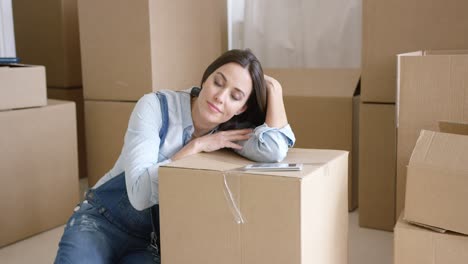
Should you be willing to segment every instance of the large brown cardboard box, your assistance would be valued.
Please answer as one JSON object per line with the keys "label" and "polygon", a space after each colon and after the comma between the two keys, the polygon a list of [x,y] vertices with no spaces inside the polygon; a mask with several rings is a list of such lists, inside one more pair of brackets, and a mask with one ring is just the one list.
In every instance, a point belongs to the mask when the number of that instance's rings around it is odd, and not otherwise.
{"label": "large brown cardboard box", "polygon": [[395,108],[395,104],[377,104],[363,103],[360,108],[359,155],[359,226],[389,231],[393,231],[395,220],[395,202],[396,162],[396,139]]}
{"label": "large brown cardboard box", "polygon": [[178,90],[188,88],[194,85],[199,85],[205,68],[223,52],[227,50],[227,12],[226,1],[210,0],[193,1],[187,0],[143,0],[137,1],[115,0],[80,0],[79,7],[81,48],[83,68],[84,95],[85,99],[104,100],[135,101],[148,92],[165,89]]}
{"label": "large brown cardboard box", "polygon": [[13,11],[16,47],[18,57],[25,63],[43,65],[46,67],[47,81],[47,87],[82,87],[79,33],[77,7],[77,0],[43,0],[39,1],[19,0],[13,0]]}
{"label": "large brown cardboard box", "polygon": [[468,17],[465,12],[468,8],[468,2],[464,0],[410,0],[363,0],[363,19],[362,23],[363,29],[362,52],[362,83],[361,98],[363,102],[378,102],[395,103],[397,79],[396,67],[397,61],[396,54],[422,49],[468,49]]}
{"label": "large brown cardboard box", "polygon": [[63,100],[74,101],[76,106],[77,133],[78,139],[78,145],[79,167],[79,178],[87,178],[86,153],[85,135],[84,120],[84,107],[83,92],[82,88],[70,88],[66,89],[62,88],[47,88],[47,97],[53,99],[58,99]]}
{"label": "large brown cardboard box", "polygon": [[46,84],[45,75],[45,70],[43,66],[30,65],[16,64],[8,65],[0,65],[0,110],[23,108],[31,107],[44,106],[47,104]]}
{"label": "large brown cardboard box", "polygon": [[441,233],[407,223],[401,216],[395,227],[394,236],[394,264],[425,264],[429,263],[434,264],[463,264],[468,263],[468,236],[465,236],[453,233]]}
{"label": "large brown cardboard box", "polygon": [[412,150],[413,150],[421,129],[438,131],[438,122],[442,120],[448,120],[456,122],[468,122],[468,116],[468,71],[468,51],[421,51],[412,53],[399,55],[399,84],[398,89],[399,95],[397,103],[397,197],[396,215],[400,214],[405,198],[406,170]]}
{"label": "large brown cardboard box", "polygon": [[357,157],[354,153],[357,149],[353,147],[353,136],[357,137],[357,132],[352,132],[358,128],[357,116],[359,103],[359,98],[354,95],[358,86],[360,75],[360,69],[265,69],[265,73],[277,79],[282,85],[285,106],[290,124],[296,136],[295,147],[302,148],[336,149],[350,151],[349,163],[348,198],[350,211],[357,207],[358,185],[358,173],[353,171],[358,168]]}
{"label": "large brown cardboard box", "polygon": [[0,145],[2,150],[0,154],[0,185],[3,189],[0,193],[0,210],[3,214],[0,218],[0,247],[63,224],[67,221],[79,199],[78,165],[75,111],[75,106],[73,102],[49,100],[48,106],[0,112],[0,123],[2,127],[0,134]]}
{"label": "large brown cardboard box", "polygon": [[404,219],[410,222],[418,223],[468,235],[468,213],[465,209],[468,198],[468,136],[422,130],[411,156],[407,170],[407,178],[405,208]]}
{"label": "large brown cardboard box", "polygon": [[136,102],[90,101],[85,100],[85,128],[88,174],[88,183],[91,188],[99,179],[113,167],[119,156],[123,147],[124,137],[128,127],[128,122],[132,111],[135,106]]}
{"label": "large brown cardboard box", "polygon": [[324,150],[291,149],[285,162],[303,162],[305,167],[300,172],[255,172],[243,171],[238,169],[251,162],[231,152],[222,151],[199,154],[173,162],[159,169],[159,185],[162,262],[175,264],[192,263],[256,264],[261,263],[281,264],[312,263],[347,264],[348,238],[347,181],[348,160],[346,151]]}

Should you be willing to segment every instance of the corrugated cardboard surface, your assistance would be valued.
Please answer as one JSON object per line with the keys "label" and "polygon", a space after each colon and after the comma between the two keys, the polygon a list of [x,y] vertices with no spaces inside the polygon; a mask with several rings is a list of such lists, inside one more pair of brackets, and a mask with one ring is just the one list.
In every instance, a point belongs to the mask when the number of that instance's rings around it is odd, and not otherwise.
{"label": "corrugated cardboard surface", "polygon": [[83,88],[70,88],[66,89],[60,88],[47,88],[47,94],[48,98],[57,99],[63,100],[74,101],[76,106],[77,133],[78,137],[78,144],[79,166],[79,177],[83,178],[87,177],[86,154],[85,132],[84,123],[84,111]]}
{"label": "corrugated cardboard surface", "polygon": [[89,101],[85,101],[85,123],[88,176],[88,182],[89,186],[93,186],[101,177],[113,167],[119,156],[123,147],[124,137],[128,127],[128,122],[132,111],[136,103],[132,102]]}
{"label": "corrugated cardboard surface", "polygon": [[135,101],[148,92],[164,89],[180,90],[195,85],[199,85],[205,68],[223,52],[227,50],[226,7],[226,1],[209,0],[195,1],[171,0],[154,1],[148,0],[139,1],[109,0],[96,1],[92,0],[81,0],[79,6],[81,49],[83,67],[84,95],[85,99],[104,100],[124,100]]}
{"label": "corrugated cardboard surface", "polygon": [[427,54],[418,56],[414,53],[407,56],[403,54],[399,58],[399,98],[397,104],[397,123],[398,127],[397,152],[397,216],[403,207],[406,181],[406,167],[421,129],[438,131],[438,122],[442,120],[448,120],[456,122],[468,122],[468,116],[468,74],[468,53],[462,54],[454,54],[444,55],[439,52],[436,56]]}
{"label": "corrugated cardboard surface", "polygon": [[394,263],[403,264],[425,264],[429,263],[434,264],[464,264],[468,263],[468,236],[464,236],[451,233],[443,234],[410,224],[404,221],[401,216],[395,227],[394,248]]}
{"label": "corrugated cardboard surface", "polygon": [[468,28],[468,17],[466,13],[468,2],[463,0],[414,0],[410,1],[402,0],[363,0],[363,35],[362,58],[362,102],[385,102],[394,103],[396,99],[396,75],[397,54],[422,49],[466,49],[468,45],[468,37],[466,33]]}
{"label": "corrugated cardboard surface", "polygon": [[162,262],[175,264],[182,263],[310,263],[347,263],[348,218],[347,205],[347,153],[342,151],[293,149],[285,161],[306,163],[302,172],[244,172],[235,169],[253,162],[244,159],[230,152],[222,151],[195,155],[160,168],[160,202]]}
{"label": "corrugated cardboard surface", "polygon": [[15,64],[10,66],[0,66],[0,110],[44,106],[47,104],[46,84],[45,75],[45,70],[43,66]]}
{"label": "corrugated cardboard surface", "polygon": [[2,124],[2,131],[0,135],[0,145],[2,149],[0,153],[0,185],[3,189],[0,193],[0,209],[2,213],[0,220],[0,247],[5,245],[63,224],[67,221],[79,199],[78,164],[76,131],[75,106],[72,102],[49,100],[48,106],[42,107],[0,112],[0,124]]}
{"label": "corrugated cardboard surface", "polygon": [[[360,73],[360,69],[265,69],[265,73],[277,79],[282,84],[285,107],[288,115],[288,120],[296,136],[296,142],[295,147],[302,148],[337,149],[353,152],[353,126],[356,130],[357,121],[353,123],[353,114],[356,110],[354,108],[358,99],[353,97],[358,85]],[[349,211],[357,208],[357,177],[353,177],[353,167],[357,168],[357,162],[351,154],[349,160]]]}
{"label": "corrugated cardboard surface", "polygon": [[363,103],[360,108],[359,155],[359,226],[392,231],[395,223],[395,193],[396,171],[396,138],[395,115],[395,105],[391,104],[373,104]]}
{"label": "corrugated cardboard surface", "polygon": [[80,50],[77,7],[77,0],[43,0],[39,1],[17,0],[13,1],[13,11],[17,56],[25,63],[43,65],[46,67],[47,81],[47,87],[82,87]]}
{"label": "corrugated cardboard surface", "polygon": [[405,220],[419,223],[465,234],[468,234],[468,213],[465,209],[468,198],[468,136],[436,132],[432,131],[422,130],[412,154],[409,162],[408,169],[405,206]]}

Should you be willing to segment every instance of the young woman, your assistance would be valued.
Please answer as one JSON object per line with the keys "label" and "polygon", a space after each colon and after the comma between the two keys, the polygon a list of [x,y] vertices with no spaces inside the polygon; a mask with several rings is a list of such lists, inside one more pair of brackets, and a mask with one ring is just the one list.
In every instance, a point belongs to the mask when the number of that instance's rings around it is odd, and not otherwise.
{"label": "young woman", "polygon": [[61,240],[55,263],[160,263],[157,235],[159,229],[158,204],[158,168],[162,165],[201,152],[210,152],[229,147],[246,158],[260,162],[274,162],[281,161],[295,142],[294,134],[288,124],[282,97],[282,88],[279,82],[264,74],[258,59],[248,50],[231,50],[220,56],[208,67],[203,75],[200,88],[196,87],[183,91],[161,91],[143,96],[136,105],[130,119],[122,152],[113,168],[99,180],[97,184],[86,193],[86,199],[78,206],[68,222]]}

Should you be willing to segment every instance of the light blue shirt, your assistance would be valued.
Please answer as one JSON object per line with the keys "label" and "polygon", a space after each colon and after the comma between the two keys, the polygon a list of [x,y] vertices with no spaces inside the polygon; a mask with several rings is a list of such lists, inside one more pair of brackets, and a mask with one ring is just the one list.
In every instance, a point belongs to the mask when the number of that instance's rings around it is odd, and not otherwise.
{"label": "light blue shirt", "polygon": [[[165,140],[161,146],[159,133],[162,126],[162,116],[160,102],[155,93],[146,94],[138,101],[131,115],[125,137],[123,149],[114,167],[99,180],[93,188],[97,188],[109,180],[125,171],[126,186],[130,203],[138,210],[142,210],[159,203],[158,194],[158,167],[171,162],[171,157],[190,141],[194,130],[191,112],[191,102],[190,89],[182,91],[160,91],[166,96],[168,105],[168,118],[169,124]],[[237,143],[243,146],[242,150],[236,152],[241,155],[256,162],[279,162],[286,157],[288,148],[292,147],[295,141],[294,135],[289,125],[279,128],[271,128],[264,124],[254,129],[253,135],[247,140]]]}

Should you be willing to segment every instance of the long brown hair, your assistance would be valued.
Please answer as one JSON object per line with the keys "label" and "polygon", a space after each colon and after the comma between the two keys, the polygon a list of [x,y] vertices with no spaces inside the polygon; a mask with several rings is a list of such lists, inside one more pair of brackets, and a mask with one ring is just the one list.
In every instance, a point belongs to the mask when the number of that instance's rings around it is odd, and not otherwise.
{"label": "long brown hair", "polygon": [[242,50],[234,49],[226,52],[219,57],[208,66],[203,75],[200,87],[202,87],[204,83],[211,74],[220,67],[228,63],[236,63],[242,66],[243,68],[248,70],[252,80],[252,91],[246,103],[248,108],[242,114],[234,116],[234,117],[219,126],[219,130],[227,130],[236,128],[255,127],[264,123],[265,122],[265,118],[267,106],[266,89],[263,70],[259,61],[253,53],[248,49]]}

